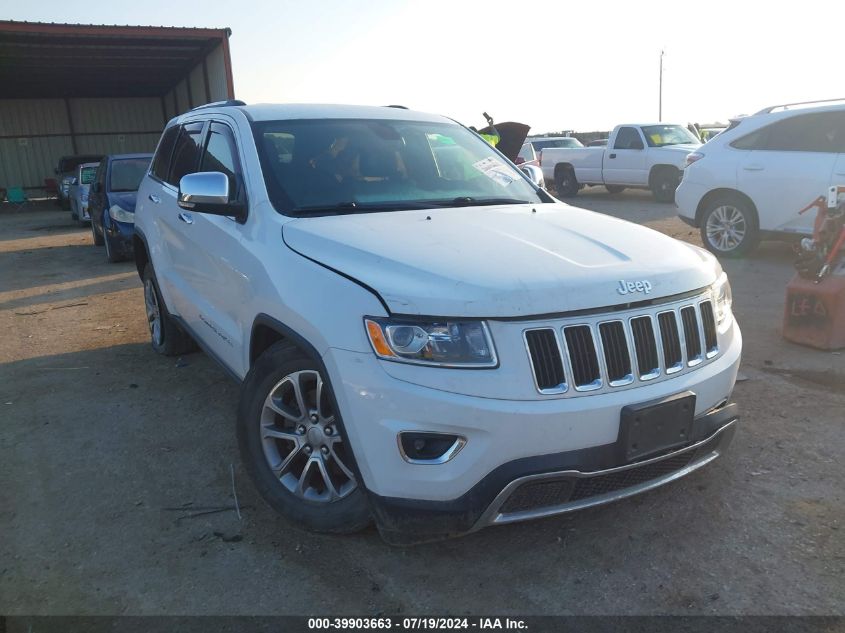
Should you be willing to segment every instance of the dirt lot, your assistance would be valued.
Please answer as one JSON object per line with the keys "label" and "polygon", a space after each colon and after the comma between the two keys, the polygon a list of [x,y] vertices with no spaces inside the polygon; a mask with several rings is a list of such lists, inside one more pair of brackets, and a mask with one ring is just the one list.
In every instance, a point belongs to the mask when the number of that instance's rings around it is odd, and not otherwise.
{"label": "dirt lot", "polygon": [[[845,614],[845,459],[845,354],[814,351],[786,343],[779,334],[784,288],[792,273],[790,251],[784,244],[767,244],[751,259],[725,264],[733,283],[736,311],[746,339],[742,379],[734,393],[744,415],[731,451],[713,465],[683,480],[631,500],[562,517],[489,529],[462,539],[405,549],[387,547],[373,529],[355,537],[313,536],[290,527],[257,497],[240,467],[233,430],[238,387],[202,353],[171,360],[153,354],[147,343],[141,288],[132,263],[108,265],[102,248],[92,247],[90,230],[70,225],[69,213],[49,208],[16,213],[0,208],[0,463],[0,614],[325,614],[330,613],[677,614]],[[572,203],[649,225],[683,239],[697,241],[697,233],[674,218],[674,209],[635,192],[616,196],[587,191]],[[243,519],[233,511],[199,514],[232,505],[232,467]]]}

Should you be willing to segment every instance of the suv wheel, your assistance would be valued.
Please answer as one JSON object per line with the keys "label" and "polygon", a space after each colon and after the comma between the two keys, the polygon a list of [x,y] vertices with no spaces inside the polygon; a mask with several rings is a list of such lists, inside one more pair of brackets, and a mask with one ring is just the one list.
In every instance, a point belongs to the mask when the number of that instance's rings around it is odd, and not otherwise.
{"label": "suv wheel", "polygon": [[143,274],[144,296],[146,312],[150,333],[152,346],[155,351],[166,356],[180,355],[192,350],[193,342],[189,336],[182,330],[169,314],[161,297],[151,264],[147,264]]}
{"label": "suv wheel", "polygon": [[333,533],[351,533],[364,529],[371,521],[366,498],[353,469],[352,456],[342,432],[331,389],[317,363],[293,344],[284,341],[275,344],[262,354],[248,374],[243,386],[238,417],[238,439],[243,462],[258,491],[273,508],[298,525],[314,531]]}
{"label": "suv wheel", "polygon": [[739,198],[731,197],[722,197],[714,200],[705,208],[701,221],[701,238],[706,248],[718,256],[731,257],[742,257],[752,252],[759,242],[759,233],[756,216],[748,204]]}
{"label": "suv wheel", "polygon": [[559,196],[564,197],[574,197],[578,192],[580,188],[573,167],[563,167],[556,172],[555,177],[555,188]]}

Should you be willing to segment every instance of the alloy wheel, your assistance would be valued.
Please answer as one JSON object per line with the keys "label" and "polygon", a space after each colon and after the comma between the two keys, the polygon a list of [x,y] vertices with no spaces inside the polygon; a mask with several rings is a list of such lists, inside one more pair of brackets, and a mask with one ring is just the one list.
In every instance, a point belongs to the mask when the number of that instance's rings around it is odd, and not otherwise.
{"label": "alloy wheel", "polygon": [[728,252],[735,250],[741,245],[746,236],[748,227],[744,214],[738,209],[731,205],[722,205],[713,210],[706,221],[706,236],[711,245],[719,251]]}
{"label": "alloy wheel", "polygon": [[261,443],[266,461],[274,475],[285,488],[297,497],[310,502],[329,503],[348,496],[357,486],[354,475],[348,465],[350,461],[338,430],[327,387],[317,370],[302,370],[287,375],[274,386],[265,400],[260,422]]}

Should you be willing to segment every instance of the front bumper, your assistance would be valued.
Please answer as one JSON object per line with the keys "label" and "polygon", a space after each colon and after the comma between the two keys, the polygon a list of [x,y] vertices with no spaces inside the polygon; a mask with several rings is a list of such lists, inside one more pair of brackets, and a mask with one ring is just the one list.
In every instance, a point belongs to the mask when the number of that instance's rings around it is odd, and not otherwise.
{"label": "front bumper", "polygon": [[371,503],[382,538],[391,544],[404,545],[458,536],[489,526],[552,516],[612,502],[650,490],[680,478],[706,465],[718,457],[732,441],[739,418],[736,404],[726,404],[695,419],[692,445],[656,457],[618,466],[608,466],[609,456],[618,453],[619,447],[615,444],[545,456],[531,460],[519,460],[504,465],[489,475],[460,499],[449,502],[427,502],[371,496]]}
{"label": "front bumper", "polygon": [[115,221],[113,218],[109,218],[109,225],[105,228],[106,234],[106,238],[110,240],[110,246],[112,249],[126,257],[132,257],[134,250],[133,244],[134,228],[134,224]]}
{"label": "front bumper", "polygon": [[676,190],[675,197],[675,202],[679,218],[687,224],[691,226],[697,227],[697,214],[699,205],[704,197],[709,191],[709,187],[685,178],[681,182]]}
{"label": "front bumper", "polygon": [[[393,375],[373,354],[332,348],[324,359],[363,484],[369,492],[376,520],[384,534],[455,535],[486,525],[536,516],[533,508],[527,515],[501,511],[503,492],[526,482],[519,479],[538,475],[555,479],[612,474],[603,472],[630,466],[619,458],[620,414],[625,406],[655,401],[688,391],[695,393],[695,433],[690,441],[698,442],[720,432],[719,450],[726,446],[732,431],[719,430],[738,418],[735,406],[723,406],[730,398],[740,361],[741,334],[734,321],[722,338],[723,347],[719,356],[696,369],[658,382],[644,383],[635,388],[569,397],[521,399],[470,396],[445,390],[466,388],[466,380],[494,380],[490,372],[507,372],[510,381],[531,380],[503,366],[488,372],[457,373],[452,384],[437,389],[412,383]],[[410,431],[455,434],[467,442],[451,460],[437,464],[407,463],[397,448],[397,434]],[[585,506],[567,497],[538,512],[537,517]],[[698,456],[681,468],[702,465]],[[595,498],[588,505],[606,502]]]}

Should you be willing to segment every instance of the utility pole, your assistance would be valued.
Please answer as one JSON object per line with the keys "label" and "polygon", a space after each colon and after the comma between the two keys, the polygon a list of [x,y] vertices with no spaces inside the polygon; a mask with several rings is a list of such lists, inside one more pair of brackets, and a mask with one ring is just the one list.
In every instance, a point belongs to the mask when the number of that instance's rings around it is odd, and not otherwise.
{"label": "utility pole", "polygon": [[663,76],[663,64],[664,50],[661,50],[660,55],[659,80],[659,114],[658,121],[662,123],[662,98]]}

